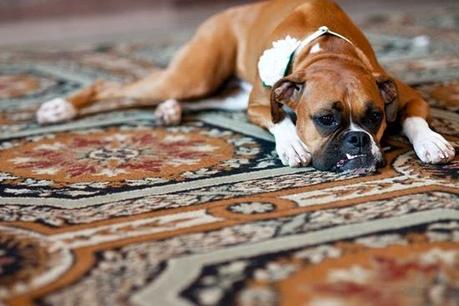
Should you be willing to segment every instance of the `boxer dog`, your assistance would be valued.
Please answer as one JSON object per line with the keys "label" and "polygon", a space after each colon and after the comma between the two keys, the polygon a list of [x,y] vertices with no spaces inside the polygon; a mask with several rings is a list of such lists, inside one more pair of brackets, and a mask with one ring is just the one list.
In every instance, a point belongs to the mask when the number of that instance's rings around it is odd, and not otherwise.
{"label": "boxer dog", "polygon": [[[326,0],[273,0],[231,8],[210,18],[201,25],[192,39],[177,54],[167,69],[155,71],[145,78],[130,84],[121,84],[99,81],[67,98],[60,98],[44,103],[37,112],[37,121],[43,124],[68,120],[77,116],[81,109],[98,100],[117,98],[134,98],[138,106],[158,105],[156,115],[166,124],[179,123],[182,102],[207,97],[216,92],[232,75],[251,85],[243,87],[250,92],[245,98],[248,103],[248,116],[251,122],[269,130],[275,138],[277,153],[283,164],[293,167],[306,166],[312,162],[312,166],[320,170],[341,171],[364,169],[374,169],[383,162],[380,140],[387,126],[393,124],[400,124],[404,134],[412,144],[417,155],[422,162],[434,164],[447,163],[455,157],[455,150],[442,136],[430,129],[428,123],[429,107],[420,94],[402,82],[390,76],[379,64],[372,48],[364,35],[347,15],[333,2]],[[286,113],[284,109],[289,109],[295,114],[296,120]]]}

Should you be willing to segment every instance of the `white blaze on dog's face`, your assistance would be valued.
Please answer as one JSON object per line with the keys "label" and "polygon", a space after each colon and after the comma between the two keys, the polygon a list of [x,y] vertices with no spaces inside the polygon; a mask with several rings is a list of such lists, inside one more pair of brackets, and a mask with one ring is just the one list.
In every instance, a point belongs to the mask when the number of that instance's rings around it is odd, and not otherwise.
{"label": "white blaze on dog's face", "polygon": [[[287,105],[294,110],[297,116],[296,126],[299,137],[306,144],[312,155],[312,163],[315,168],[322,170],[341,171],[358,170],[372,170],[384,163],[380,145],[380,141],[386,127],[386,121],[395,121],[396,111],[396,95],[395,84],[389,80],[378,78],[360,69],[327,69],[323,67],[315,70],[292,75],[277,83],[273,89],[273,100]],[[276,103],[274,103],[273,116],[276,111]]]}

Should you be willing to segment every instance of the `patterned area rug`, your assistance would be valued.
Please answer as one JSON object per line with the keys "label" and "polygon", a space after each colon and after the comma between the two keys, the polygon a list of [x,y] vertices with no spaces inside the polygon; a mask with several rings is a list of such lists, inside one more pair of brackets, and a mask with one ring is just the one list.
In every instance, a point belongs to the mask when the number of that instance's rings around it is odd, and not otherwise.
{"label": "patterned area rug", "polygon": [[[79,46],[69,49],[4,50],[0,52],[0,298],[5,305],[156,305],[160,306],[211,305],[405,306],[424,305],[451,306],[459,304],[459,158],[449,165],[431,166],[420,164],[404,137],[394,134],[386,138],[387,167],[369,176],[346,175],[315,171],[311,168],[293,169],[283,167],[276,158],[272,136],[248,122],[244,113],[211,111],[188,114],[181,126],[164,128],[155,123],[151,109],[129,109],[129,100],[103,101],[87,110],[87,116],[69,123],[43,127],[34,123],[33,114],[38,104],[52,97],[68,94],[99,78],[123,81],[139,78],[155,65],[165,65],[182,40],[165,42]],[[452,8],[418,15],[372,16],[362,25],[375,47],[382,62],[394,73],[420,90],[433,107],[433,127],[459,148],[459,9]],[[118,104],[126,105],[126,110],[107,113],[100,113]]]}

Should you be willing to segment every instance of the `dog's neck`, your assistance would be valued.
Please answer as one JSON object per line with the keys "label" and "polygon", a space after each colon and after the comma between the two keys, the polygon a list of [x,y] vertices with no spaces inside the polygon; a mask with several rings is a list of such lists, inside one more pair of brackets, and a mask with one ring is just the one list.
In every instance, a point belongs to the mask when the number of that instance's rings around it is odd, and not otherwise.
{"label": "dog's neck", "polygon": [[305,69],[312,65],[313,65],[320,61],[345,61],[350,62],[363,68],[369,70],[368,61],[355,46],[340,38],[335,36],[328,35],[318,38],[300,52],[296,56],[292,66],[292,72],[301,69]]}

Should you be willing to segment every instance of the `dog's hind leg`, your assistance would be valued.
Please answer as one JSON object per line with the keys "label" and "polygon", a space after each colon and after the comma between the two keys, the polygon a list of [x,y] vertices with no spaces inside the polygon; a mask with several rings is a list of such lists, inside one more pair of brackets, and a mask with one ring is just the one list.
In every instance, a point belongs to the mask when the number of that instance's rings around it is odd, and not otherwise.
{"label": "dog's hind leg", "polygon": [[135,99],[133,106],[155,106],[167,100],[190,100],[212,95],[235,71],[237,42],[231,27],[231,19],[229,14],[224,12],[211,18],[201,25],[193,38],[177,54],[167,69],[155,71],[145,78],[130,84],[119,84],[111,82],[99,81],[67,98],[59,98],[44,103],[37,112],[37,121],[44,124],[64,121],[76,117],[82,108],[86,107],[99,100],[119,98]]}

